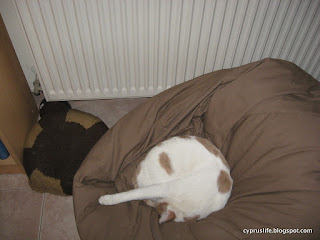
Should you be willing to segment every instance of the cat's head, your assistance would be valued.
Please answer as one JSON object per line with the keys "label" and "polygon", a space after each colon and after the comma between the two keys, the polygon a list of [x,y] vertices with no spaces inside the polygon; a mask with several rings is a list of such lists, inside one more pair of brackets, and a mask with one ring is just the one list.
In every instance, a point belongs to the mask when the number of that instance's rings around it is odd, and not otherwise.
{"label": "cat's head", "polygon": [[155,208],[159,214],[160,216],[159,223],[168,222],[166,221],[174,220],[178,222],[183,222],[187,221],[198,220],[200,217],[200,215],[192,216],[187,216],[187,214],[182,212],[179,210],[173,210],[170,205],[166,202],[161,202],[156,205]]}
{"label": "cat's head", "polygon": [[171,221],[169,220],[174,220],[176,217],[176,215],[174,211],[170,210],[170,209],[167,202],[161,202],[163,203],[158,203],[155,208],[159,214],[160,216],[159,222],[160,224],[164,222]]}

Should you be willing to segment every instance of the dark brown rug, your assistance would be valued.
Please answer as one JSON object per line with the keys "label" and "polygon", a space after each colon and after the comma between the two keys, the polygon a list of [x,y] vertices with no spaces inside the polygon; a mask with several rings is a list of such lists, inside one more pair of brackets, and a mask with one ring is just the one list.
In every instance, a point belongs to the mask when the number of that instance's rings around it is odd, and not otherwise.
{"label": "dark brown rug", "polygon": [[58,195],[72,195],[72,191],[73,177],[84,159],[90,150],[104,133],[109,129],[97,116],[77,110],[72,109],[69,103],[65,102],[47,102],[43,100],[40,106],[40,113],[41,119],[33,127],[29,134],[25,144],[23,165],[29,178],[30,187],[34,190],[40,192],[46,192]]}

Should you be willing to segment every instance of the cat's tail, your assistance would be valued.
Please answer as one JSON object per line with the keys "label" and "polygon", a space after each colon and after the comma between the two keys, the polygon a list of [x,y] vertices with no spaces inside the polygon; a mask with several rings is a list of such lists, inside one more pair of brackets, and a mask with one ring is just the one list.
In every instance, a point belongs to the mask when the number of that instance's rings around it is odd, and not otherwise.
{"label": "cat's tail", "polygon": [[166,188],[167,190],[167,186],[168,182],[164,183],[156,184],[144,187],[131,190],[124,192],[108,195],[101,196],[99,199],[99,203],[103,205],[113,205],[133,200],[144,200],[158,198],[163,198],[167,197]]}

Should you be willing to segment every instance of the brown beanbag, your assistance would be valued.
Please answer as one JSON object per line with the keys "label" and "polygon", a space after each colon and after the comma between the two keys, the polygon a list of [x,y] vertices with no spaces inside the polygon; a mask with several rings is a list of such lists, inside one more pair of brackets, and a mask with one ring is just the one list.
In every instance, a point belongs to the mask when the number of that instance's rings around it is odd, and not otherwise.
{"label": "brown beanbag", "polygon": [[[286,61],[266,59],[237,68],[213,72],[176,86],[154,97],[128,114],[116,123],[98,142],[90,152],[76,174],[73,187],[75,214],[79,233],[82,239],[166,239],[225,239],[320,239],[320,83],[295,65]],[[170,222],[159,225],[157,212],[142,201],[134,201],[112,206],[102,206],[97,202],[100,196],[109,192],[121,192],[133,188],[132,177],[137,165],[143,158],[150,148],[169,137],[184,134],[190,134],[205,137],[214,143],[224,154],[231,168],[231,174],[234,181],[233,191],[226,207],[202,220],[183,223]],[[312,229],[313,233],[291,233],[305,228]],[[259,233],[245,234],[251,229],[255,229]],[[272,234],[265,233],[268,229],[280,232]]]}

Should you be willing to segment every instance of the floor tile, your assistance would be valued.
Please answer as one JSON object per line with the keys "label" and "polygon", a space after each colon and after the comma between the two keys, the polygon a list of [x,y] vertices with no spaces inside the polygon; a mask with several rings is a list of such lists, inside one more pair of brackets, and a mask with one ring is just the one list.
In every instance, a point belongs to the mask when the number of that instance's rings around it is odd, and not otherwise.
{"label": "floor tile", "polygon": [[150,98],[135,98],[131,99],[128,100],[131,100],[127,103],[129,104],[128,111],[129,112],[133,110],[139,106],[142,105],[147,102]]}
{"label": "floor tile", "polygon": [[17,190],[13,191],[9,190],[0,191],[0,239],[7,240],[14,240],[27,239],[34,240],[38,239],[39,230],[43,197],[43,194],[37,193],[31,190]]}
{"label": "floor tile", "polygon": [[[113,99],[91,100],[86,100],[68,101],[73,108],[79,110],[92,114],[98,117],[110,128],[121,118],[130,111],[139,105],[145,102],[148,98],[128,98],[124,99],[118,98],[120,99]],[[43,100],[44,96],[42,93],[38,96],[34,96],[37,105],[39,108],[40,102]]]}
{"label": "floor tile", "polygon": [[70,101],[71,106],[75,109],[90,113],[98,117],[110,128],[120,119],[126,114],[133,109],[147,100],[147,98],[138,98],[136,99],[116,99],[102,100],[80,101]]}
{"label": "floor tile", "polygon": [[90,113],[100,118],[109,128],[113,126],[117,120],[127,113],[128,103],[124,100],[118,100],[117,104],[114,103],[114,100],[94,100],[90,101],[70,101],[71,106],[75,109]]}
{"label": "floor tile", "polygon": [[80,238],[77,231],[74,214],[73,207],[73,199],[70,195],[69,197],[58,196],[50,194],[45,194],[41,229],[40,238],[42,240],[79,240]]}
{"label": "floor tile", "polygon": [[16,190],[18,189],[31,190],[30,185],[29,187],[28,179],[27,175],[23,174],[3,174],[5,175],[0,175],[0,190]]}

